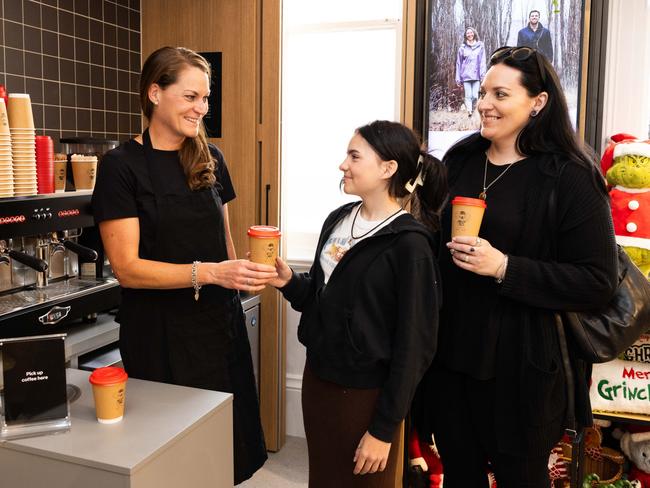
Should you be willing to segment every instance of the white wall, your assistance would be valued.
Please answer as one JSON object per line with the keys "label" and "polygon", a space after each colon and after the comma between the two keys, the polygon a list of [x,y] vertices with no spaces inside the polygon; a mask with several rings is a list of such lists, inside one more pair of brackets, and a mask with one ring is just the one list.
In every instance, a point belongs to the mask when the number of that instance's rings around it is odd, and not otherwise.
{"label": "white wall", "polygon": [[606,58],[603,123],[603,148],[608,137],[617,133],[626,132],[644,139],[649,137],[650,111],[650,0],[611,0],[608,21],[608,33]]}
{"label": "white wall", "polygon": [[[283,307],[283,312],[286,319],[286,348],[287,352],[286,371],[286,425],[287,435],[292,436],[305,437],[302,417],[301,400],[302,377],[305,361],[305,348],[297,341],[297,330],[300,314],[292,309],[288,302],[284,300]],[[295,272],[305,272],[309,270],[309,266],[297,263],[289,263]]]}

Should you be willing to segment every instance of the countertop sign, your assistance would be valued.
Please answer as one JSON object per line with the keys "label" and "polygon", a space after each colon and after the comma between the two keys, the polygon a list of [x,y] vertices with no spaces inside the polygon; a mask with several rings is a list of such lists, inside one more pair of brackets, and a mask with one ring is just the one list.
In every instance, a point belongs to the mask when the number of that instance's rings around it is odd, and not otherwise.
{"label": "countertop sign", "polygon": [[4,339],[0,339],[0,353],[2,357],[2,376],[4,384],[2,395],[3,414],[2,419],[2,437],[13,437],[12,430],[16,429],[21,432],[28,426],[41,426],[43,431],[53,430],[46,425],[51,421],[58,426],[61,422],[69,417],[67,399],[64,344],[65,334],[53,334],[55,335]]}

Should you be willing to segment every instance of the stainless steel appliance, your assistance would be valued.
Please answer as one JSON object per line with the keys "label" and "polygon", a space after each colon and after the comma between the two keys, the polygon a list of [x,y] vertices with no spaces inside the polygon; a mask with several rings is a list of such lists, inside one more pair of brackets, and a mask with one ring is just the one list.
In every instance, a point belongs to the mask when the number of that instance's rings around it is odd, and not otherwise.
{"label": "stainless steel appliance", "polygon": [[259,396],[259,389],[260,341],[260,295],[252,295],[242,294],[241,299],[246,321],[246,326],[249,342],[250,342],[253,365],[258,394]]}
{"label": "stainless steel appliance", "polygon": [[87,277],[81,273],[85,263],[94,263],[97,258],[97,250],[79,243],[87,229],[93,229],[94,223],[90,207],[91,191],[79,191],[29,197],[0,199],[0,337],[13,337],[43,334],[56,329],[58,333],[64,325],[80,319],[93,320],[98,312],[118,307],[120,294],[117,281],[113,278],[98,277],[93,273]]}

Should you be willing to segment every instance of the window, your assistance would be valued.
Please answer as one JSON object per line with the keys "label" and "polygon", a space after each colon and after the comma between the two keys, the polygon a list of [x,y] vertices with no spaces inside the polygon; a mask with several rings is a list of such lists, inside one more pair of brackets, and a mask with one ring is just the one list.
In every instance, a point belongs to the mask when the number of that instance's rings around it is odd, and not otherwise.
{"label": "window", "polygon": [[399,120],[400,99],[401,31],[402,0],[329,0],[321,2],[298,0],[284,0],[283,5],[282,117],[282,208],[285,254],[290,261],[310,261],[313,257],[318,235],[324,220],[331,210],[356,197],[343,194],[339,189],[341,173],[338,167],[345,157],[348,142],[356,128],[376,119]]}

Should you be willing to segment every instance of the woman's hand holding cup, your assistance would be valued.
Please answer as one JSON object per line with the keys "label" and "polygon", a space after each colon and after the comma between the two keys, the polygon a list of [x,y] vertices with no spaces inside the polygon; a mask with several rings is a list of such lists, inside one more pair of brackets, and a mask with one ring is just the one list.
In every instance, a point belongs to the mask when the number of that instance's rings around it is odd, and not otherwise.
{"label": "woman's hand holding cup", "polygon": [[274,267],[269,265],[254,263],[248,260],[242,259],[228,260],[217,263],[206,263],[199,265],[199,284],[216,284],[225,288],[251,292],[255,292],[263,290],[266,284],[278,276]]}
{"label": "woman's hand holding cup", "polygon": [[484,276],[488,276],[500,278],[499,274],[503,265],[505,256],[502,252],[495,248],[486,240],[479,237],[469,236],[455,236],[446,245],[452,255],[453,263],[463,269]]}

